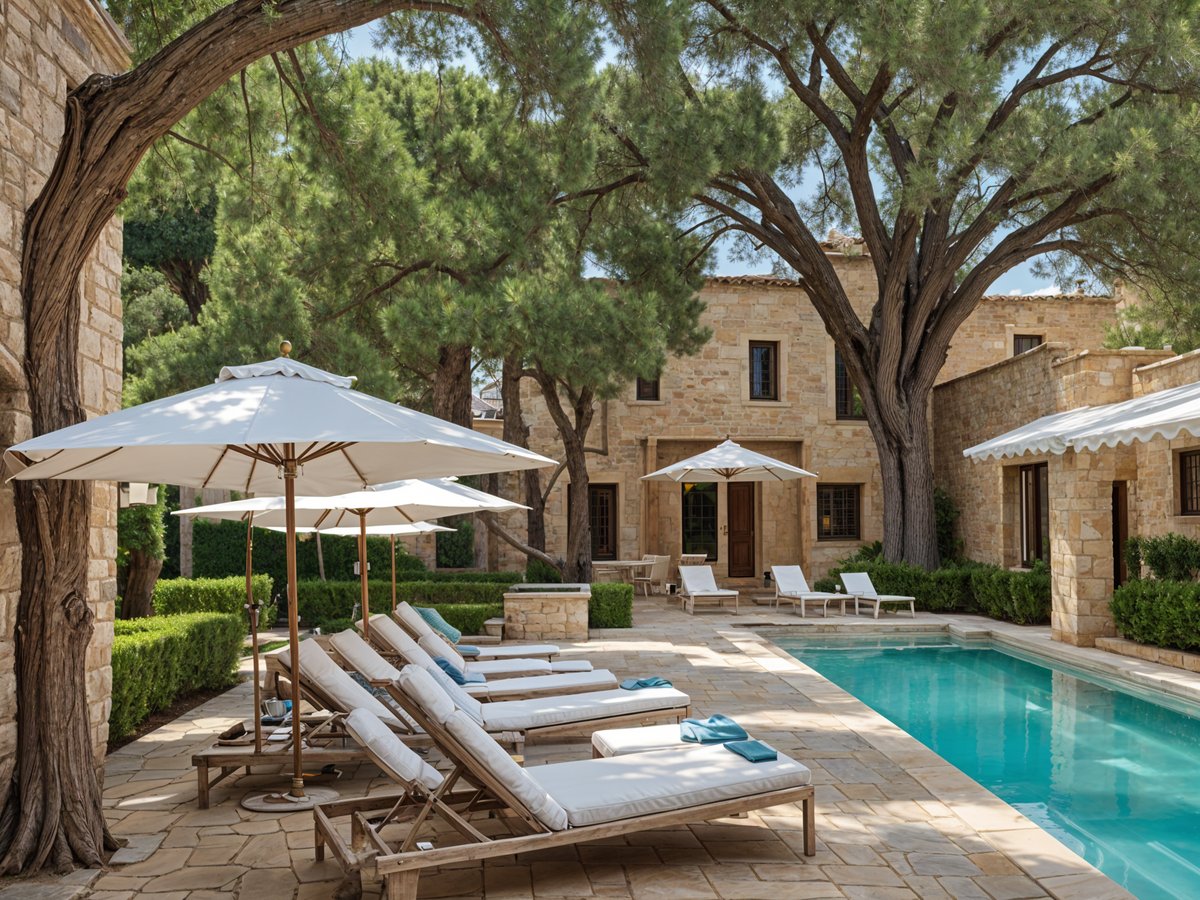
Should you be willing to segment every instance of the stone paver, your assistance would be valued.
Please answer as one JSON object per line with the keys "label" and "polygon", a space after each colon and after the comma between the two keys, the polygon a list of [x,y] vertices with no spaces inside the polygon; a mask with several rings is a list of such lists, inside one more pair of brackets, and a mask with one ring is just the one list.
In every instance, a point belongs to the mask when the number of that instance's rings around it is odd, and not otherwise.
{"label": "stone paver", "polygon": [[[1040,829],[878,715],[769,643],[754,626],[801,623],[786,612],[687,616],[658,598],[636,601],[636,630],[595,632],[588,644],[564,645],[564,658],[587,658],[620,674],[661,674],[692,696],[695,714],[726,713],[812,769],[817,789],[817,856],[803,857],[800,810],[789,804],[739,818],[675,827],[426,873],[420,881],[420,897],[546,898],[589,897],[781,900],[796,898],[976,897],[1009,900],[1049,896],[1106,900],[1130,896]],[[315,862],[309,814],[251,814],[237,805],[249,790],[285,784],[268,770],[216,786],[211,810],[198,811],[190,754],[249,711],[250,686],[244,684],[109,756],[105,805],[115,832],[129,838],[145,858],[131,865],[113,866],[92,883],[88,900],[124,900],[131,897],[250,900],[327,900],[337,890],[343,875],[335,861]],[[525,765],[590,757],[589,741],[584,736],[528,745]],[[347,765],[334,785],[344,798],[391,787],[371,765]],[[946,623],[946,618],[884,619],[884,627],[925,628]],[[825,625],[877,627],[875,623],[832,617]],[[379,896],[380,884],[367,878],[363,886],[366,900]],[[500,827],[495,821],[479,820],[482,831]]]}

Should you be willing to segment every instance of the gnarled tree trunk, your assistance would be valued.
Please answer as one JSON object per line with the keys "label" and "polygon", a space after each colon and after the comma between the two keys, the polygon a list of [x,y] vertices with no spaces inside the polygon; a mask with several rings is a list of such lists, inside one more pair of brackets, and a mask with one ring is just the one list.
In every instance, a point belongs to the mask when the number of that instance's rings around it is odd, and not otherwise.
{"label": "gnarled tree trunk", "polygon": [[433,377],[432,390],[433,415],[467,428],[472,428],[472,406],[471,359],[472,349],[470,345],[440,346],[438,365]]}
{"label": "gnarled tree trunk", "polygon": [[163,559],[154,557],[139,549],[130,549],[125,586],[122,596],[121,612],[122,618],[131,619],[152,616],[154,612],[152,601],[153,590],[163,566]]}

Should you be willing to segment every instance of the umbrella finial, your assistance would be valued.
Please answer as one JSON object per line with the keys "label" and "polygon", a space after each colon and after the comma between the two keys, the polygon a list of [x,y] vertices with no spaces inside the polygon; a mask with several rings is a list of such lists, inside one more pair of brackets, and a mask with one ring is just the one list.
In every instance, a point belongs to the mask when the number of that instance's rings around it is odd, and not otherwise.
{"label": "umbrella finial", "polygon": [[280,344],[280,352],[282,356],[286,358],[290,357],[292,346],[291,342],[287,340],[283,340]]}

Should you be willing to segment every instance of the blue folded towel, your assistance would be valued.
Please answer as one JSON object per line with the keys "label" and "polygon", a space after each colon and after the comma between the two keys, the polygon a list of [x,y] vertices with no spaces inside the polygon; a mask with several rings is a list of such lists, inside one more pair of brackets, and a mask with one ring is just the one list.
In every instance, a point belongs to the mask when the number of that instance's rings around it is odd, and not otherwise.
{"label": "blue folded towel", "polygon": [[486,679],[484,675],[477,673],[465,673],[459,669],[447,660],[440,657],[435,657],[434,661],[456,684],[461,685],[486,683]]}
{"label": "blue folded towel", "polygon": [[434,629],[439,632],[453,644],[457,643],[462,636],[462,632],[448,623],[436,609],[413,606],[417,613]]}
{"label": "blue folded towel", "polygon": [[718,714],[702,720],[689,718],[682,721],[680,725],[681,737],[683,741],[705,744],[745,740],[748,736],[747,732],[731,718]]}
{"label": "blue folded towel", "polygon": [[652,676],[638,679],[631,678],[621,682],[620,687],[623,689],[632,691],[646,688],[665,687],[673,687],[671,682],[659,676]]}
{"label": "blue folded towel", "polygon": [[768,745],[758,740],[744,740],[742,741],[731,741],[724,744],[725,748],[731,751],[753,763],[776,760],[778,756],[777,752]]}
{"label": "blue folded towel", "polygon": [[477,646],[469,645],[465,645],[457,644],[454,649],[461,655],[465,657],[475,657],[480,655],[480,650]]}

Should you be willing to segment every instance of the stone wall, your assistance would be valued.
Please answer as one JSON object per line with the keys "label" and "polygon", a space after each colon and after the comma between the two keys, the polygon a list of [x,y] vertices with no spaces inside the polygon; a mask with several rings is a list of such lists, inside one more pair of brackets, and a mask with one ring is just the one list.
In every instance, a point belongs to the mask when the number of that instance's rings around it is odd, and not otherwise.
{"label": "stone wall", "polygon": [[[589,585],[545,585],[546,591],[519,591],[504,594],[504,637],[509,640],[540,641],[586,641],[588,637],[588,611],[590,592]],[[577,588],[573,591],[554,589],[561,588]]]}
{"label": "stone wall", "polygon": [[[120,72],[128,66],[128,44],[97,0],[0,0],[0,285],[0,450],[31,435],[22,371],[25,335],[19,287],[21,240],[25,211],[40,191],[51,170],[62,134],[66,93],[94,72]],[[119,286],[121,267],[121,228],[115,219],[104,231],[81,277],[81,391],[89,417],[120,408],[122,331]],[[95,633],[87,655],[88,710],[98,759],[105,751],[111,682],[110,659],[115,597],[116,485],[98,483],[93,491],[88,578],[89,601],[96,617]],[[0,757],[10,753],[15,737],[15,689],[13,671],[13,630],[20,586],[20,551],[9,488],[0,486]]]}

